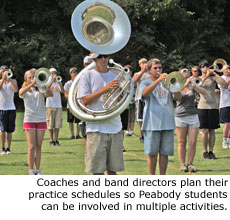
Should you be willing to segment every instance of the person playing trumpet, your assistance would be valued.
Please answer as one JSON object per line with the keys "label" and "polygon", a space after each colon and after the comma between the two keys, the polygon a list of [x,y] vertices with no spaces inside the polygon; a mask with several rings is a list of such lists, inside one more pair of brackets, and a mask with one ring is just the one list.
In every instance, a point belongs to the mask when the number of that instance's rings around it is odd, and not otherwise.
{"label": "person playing trumpet", "polygon": [[[46,90],[46,93],[41,93],[36,86],[36,81],[34,76],[36,70],[32,69],[25,72],[24,78],[24,82],[21,89],[19,91],[19,97],[23,99],[25,108],[23,129],[26,134],[28,146],[28,153],[29,175],[36,175],[34,174],[41,175],[40,167],[41,157],[41,152],[42,144],[45,132],[47,128],[46,120],[45,97],[49,97],[53,95],[51,90],[49,89]],[[36,171],[33,170],[35,166]]]}
{"label": "person playing trumpet", "polygon": [[[47,126],[49,131],[50,143],[51,146],[55,146],[55,145],[59,146],[60,144],[58,140],[59,134],[59,130],[62,126],[62,109],[61,94],[59,93],[64,93],[64,88],[61,82],[62,81],[57,81],[57,71],[54,67],[48,70],[50,71],[52,75],[52,79],[50,83],[48,84],[48,88],[52,91],[53,95],[52,97],[47,97],[46,100],[46,114]],[[55,142],[53,137],[55,134]]]}
{"label": "person playing trumpet", "polygon": [[[178,141],[178,154],[181,166],[181,171],[186,172],[196,172],[195,168],[193,165],[196,150],[196,146],[198,131],[200,125],[197,110],[195,105],[195,101],[196,93],[201,94],[205,94],[207,93],[205,89],[196,85],[194,78],[190,78],[190,71],[184,68],[178,71],[182,73],[186,80],[184,87],[177,97],[176,102],[176,112],[175,117],[176,129],[176,133]],[[188,159],[187,157],[188,163],[185,163],[186,155],[186,147],[187,137],[188,139]]]}
{"label": "person playing trumpet", "polygon": [[[144,135],[144,142],[145,154],[147,155],[147,159],[149,174],[154,175],[156,171],[157,159],[159,153],[159,166],[160,174],[162,175],[166,174],[168,163],[168,156],[172,156],[174,153],[174,132],[175,126],[174,113],[172,93],[166,88],[162,82],[165,80],[168,75],[167,73],[162,73],[162,67],[161,63],[159,59],[150,59],[147,64],[147,69],[150,74],[150,79],[143,80],[140,85],[140,91],[145,102],[143,118],[142,131]],[[181,93],[174,92],[175,97]]]}
{"label": "person playing trumpet", "polygon": [[[15,130],[16,110],[16,108],[14,102],[14,95],[18,90],[17,82],[16,80],[11,78],[7,78],[7,75],[9,71],[9,68],[5,65],[4,65],[0,67],[0,74],[1,78],[0,83],[0,130],[1,150],[1,155],[9,154],[11,153],[10,149],[12,140],[12,134]],[[5,148],[5,143],[7,143],[7,148]],[[7,132],[7,137],[6,135]]]}
{"label": "person playing trumpet", "polygon": [[[214,71],[211,70],[207,61],[205,60],[201,62],[200,61],[199,68],[201,72],[202,85],[201,86],[206,89],[207,93],[205,94],[200,94],[200,101],[198,105],[198,112],[200,124],[200,129],[202,129],[201,140],[203,148],[203,155],[204,159],[217,159],[214,153],[213,152],[215,141],[215,129],[219,128],[220,127],[219,120],[219,112],[218,105],[216,100],[215,95],[216,84],[218,83],[222,87],[227,87],[227,84],[225,80]],[[208,147],[209,145],[209,149],[208,151]]]}

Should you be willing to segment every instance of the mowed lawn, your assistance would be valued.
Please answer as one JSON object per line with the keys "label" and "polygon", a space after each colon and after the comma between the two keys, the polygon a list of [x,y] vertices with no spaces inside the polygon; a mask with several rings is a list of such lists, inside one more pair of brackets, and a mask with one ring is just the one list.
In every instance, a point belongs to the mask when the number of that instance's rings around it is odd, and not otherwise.
{"label": "mowed lawn", "polygon": [[[85,175],[84,166],[84,139],[76,140],[71,140],[68,124],[66,121],[66,112],[63,110],[63,127],[60,131],[59,139],[61,146],[49,146],[49,140],[48,131],[46,131],[45,137],[43,142],[42,153],[41,169],[44,175]],[[216,131],[216,142],[214,152],[218,159],[216,160],[204,160],[202,154],[202,148],[200,140],[200,134],[198,138],[197,150],[194,162],[197,172],[193,174],[187,173],[182,173],[180,170],[180,165],[177,152],[177,139],[175,135],[174,156],[170,157],[167,172],[167,174],[176,175],[221,175],[230,174],[230,149],[222,149],[222,127]],[[28,175],[27,148],[28,148],[25,134],[22,130],[23,120],[23,113],[18,111],[16,122],[16,131],[13,135],[13,139],[11,148],[12,154],[0,156],[0,175]],[[138,127],[135,123],[135,131],[136,136],[128,137],[124,137],[124,145],[127,152],[124,153],[125,171],[120,173],[120,175],[144,175],[148,174],[147,162],[144,153],[144,144],[139,141]]]}

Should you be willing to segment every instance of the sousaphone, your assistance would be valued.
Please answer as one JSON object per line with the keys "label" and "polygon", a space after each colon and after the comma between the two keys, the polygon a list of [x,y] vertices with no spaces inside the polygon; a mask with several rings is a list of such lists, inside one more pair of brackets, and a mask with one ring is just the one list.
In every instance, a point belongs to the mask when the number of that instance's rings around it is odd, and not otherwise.
{"label": "sousaphone", "polygon": [[[86,0],[77,6],[73,13],[71,22],[73,34],[79,43],[88,50],[98,54],[112,54],[122,49],[127,43],[130,37],[131,31],[131,26],[128,17],[124,11],[120,6],[109,0]],[[129,75],[129,70],[121,66],[117,67],[110,67],[109,70],[117,74],[116,79],[120,80],[120,86],[112,92],[103,95],[104,99],[103,109],[100,111],[91,110],[88,106],[85,106],[77,96],[78,90],[78,84],[81,77],[85,72],[94,68],[96,64],[94,61],[80,72],[74,80],[69,91],[68,100],[69,106],[71,111],[75,116],[83,121],[94,122],[99,122],[109,120],[121,114],[128,106],[132,98],[134,90],[134,84]]]}

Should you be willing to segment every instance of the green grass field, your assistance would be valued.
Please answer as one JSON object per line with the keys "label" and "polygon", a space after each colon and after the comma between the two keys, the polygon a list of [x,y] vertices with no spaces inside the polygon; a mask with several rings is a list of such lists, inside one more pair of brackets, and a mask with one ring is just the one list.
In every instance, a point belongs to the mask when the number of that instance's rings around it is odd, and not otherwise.
{"label": "green grass field", "polygon": [[[43,142],[42,153],[41,169],[45,175],[74,175],[78,174],[83,175],[87,174],[84,170],[84,140],[70,140],[70,133],[68,125],[66,121],[66,112],[63,112],[63,127],[60,131],[59,139],[61,146],[50,146],[49,143],[48,131],[46,131],[45,137]],[[175,152],[174,156],[170,157],[167,172],[167,174],[175,175],[179,175],[183,174],[188,175],[223,175],[230,174],[230,149],[222,149],[222,130],[221,128],[216,131],[216,142],[214,152],[218,159],[216,160],[204,160],[202,156],[202,148],[199,135],[198,139],[196,157],[195,155],[194,165],[198,171],[194,174],[184,173],[180,172],[180,165],[177,153],[177,140],[175,137]],[[11,148],[12,154],[0,156],[0,175],[28,175],[27,150],[27,143],[25,134],[22,130],[23,120],[23,113],[19,112],[17,114],[16,127],[16,131],[13,135],[13,139]],[[124,142],[124,146],[127,151],[124,155],[125,167],[125,171],[118,174],[121,175],[144,175],[148,174],[148,170],[147,166],[146,157],[144,154],[144,144],[139,143],[138,128],[136,123],[134,132],[138,136],[125,137]]]}

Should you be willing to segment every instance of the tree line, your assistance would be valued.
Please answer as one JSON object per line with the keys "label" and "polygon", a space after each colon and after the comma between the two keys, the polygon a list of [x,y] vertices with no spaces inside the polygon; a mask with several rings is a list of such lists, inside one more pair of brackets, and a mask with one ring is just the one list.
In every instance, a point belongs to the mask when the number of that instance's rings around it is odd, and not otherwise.
{"label": "tree line", "polygon": [[[211,63],[217,58],[224,58],[229,64],[230,46],[230,29],[229,25],[230,21],[230,8],[227,0],[127,0],[114,0],[114,2],[120,5],[126,12],[130,20],[132,28],[132,32],[129,42],[123,49],[112,56],[115,61],[124,65],[129,64],[133,65],[134,71],[138,71],[138,67],[137,60],[144,56],[148,59],[156,57],[162,61],[165,72],[170,72],[183,67],[190,67],[198,64],[201,60],[206,59]],[[4,64],[11,67],[20,87],[22,83],[25,71],[33,67],[37,68],[42,67],[55,67],[59,72],[63,78],[64,83],[69,79],[68,71],[70,67],[76,66],[80,72],[83,67],[83,59],[89,52],[78,43],[74,37],[71,28],[71,16],[74,10],[82,1],[78,0],[3,0],[0,16],[0,65]]]}

